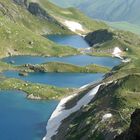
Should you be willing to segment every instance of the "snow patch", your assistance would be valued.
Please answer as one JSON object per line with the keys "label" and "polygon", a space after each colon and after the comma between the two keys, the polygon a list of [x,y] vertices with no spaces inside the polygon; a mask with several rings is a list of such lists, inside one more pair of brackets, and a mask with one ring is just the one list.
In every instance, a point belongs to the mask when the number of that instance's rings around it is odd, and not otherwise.
{"label": "snow patch", "polygon": [[67,26],[71,31],[75,32],[78,31],[82,31],[83,32],[84,31],[83,26],[79,23],[74,21],[70,21],[66,20],[64,23],[66,27]]}
{"label": "snow patch", "polygon": [[115,47],[113,52],[112,55],[121,59],[124,59],[121,57],[122,51],[119,47]]}
{"label": "snow patch", "polygon": [[65,98],[61,100],[56,109],[53,113],[48,122],[47,125],[46,130],[47,128],[47,133],[45,137],[44,136],[43,140],[51,140],[51,137],[57,134],[57,131],[61,124],[63,120],[67,118],[68,116],[77,111],[83,106],[89,104],[94,97],[98,91],[100,87],[103,84],[100,84],[94,88],[90,91],[83,97],[79,100],[75,106],[70,109],[65,110],[65,104],[71,99],[75,96],[78,94],[76,94],[72,95]]}
{"label": "snow patch", "polygon": [[102,122],[106,121],[106,120],[111,118],[112,116],[112,114],[110,113],[106,114],[102,117]]}

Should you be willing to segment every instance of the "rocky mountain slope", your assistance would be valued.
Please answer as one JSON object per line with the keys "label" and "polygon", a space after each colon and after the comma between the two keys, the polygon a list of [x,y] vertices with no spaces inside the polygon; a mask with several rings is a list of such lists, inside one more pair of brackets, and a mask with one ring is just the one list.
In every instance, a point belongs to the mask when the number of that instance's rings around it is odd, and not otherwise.
{"label": "rocky mountain slope", "polygon": [[[58,33],[69,32],[70,32],[67,28],[67,32],[61,28],[60,28],[54,24],[51,24],[48,20],[40,19],[30,14],[24,5],[20,5],[16,3],[15,2],[15,1],[6,0],[6,1],[1,0],[0,3],[1,8],[0,9],[0,16],[1,14],[0,23],[0,46],[1,44],[0,51],[0,57],[2,57],[10,55],[24,54],[28,54],[37,55],[37,54],[42,55],[57,55],[56,50],[58,46],[47,39],[43,38],[41,34],[46,33],[53,33],[54,31]],[[64,52],[67,53],[66,49],[70,49],[70,51],[73,49],[67,47],[62,51],[63,50],[59,49],[60,53]],[[73,52],[75,51],[74,49]]]}
{"label": "rocky mountain slope", "polygon": [[[44,34],[75,34],[75,32],[79,32],[79,33],[83,34],[91,30],[91,29],[95,30],[99,28],[106,28],[105,24],[101,22],[94,21],[88,18],[77,10],[73,9],[66,9],[60,8],[50,3],[51,2],[41,0],[36,2],[29,0],[31,1],[23,0],[4,0],[6,1],[0,0],[0,35],[1,33],[0,40],[0,57],[2,57],[12,55],[20,55],[25,54],[50,56],[51,54],[52,56],[76,54],[77,50],[72,48],[63,46],[64,47],[60,47],[46,38],[43,37]],[[83,30],[79,31],[75,29],[74,33],[69,26],[65,24],[65,21],[72,21],[77,24],[80,25]],[[88,26],[89,24],[93,24],[93,26]]]}
{"label": "rocky mountain slope", "polygon": [[[99,140],[97,139],[104,140],[113,140],[117,135],[121,133],[129,126],[130,118],[131,113],[133,112],[135,108],[139,107],[138,103],[139,101],[139,84],[136,84],[133,88],[132,83],[135,81],[139,82],[140,80],[140,76],[135,74],[133,75],[128,75],[121,78],[116,79],[114,80],[116,81],[108,83],[107,81],[104,81],[106,85],[102,85],[99,89],[95,96],[89,104],[82,107],[81,108],[81,109],[76,112],[72,114],[64,120],[63,121],[56,136],[53,137],[53,140],[63,140],[61,139],[70,140],[76,140],[74,139],[83,140]],[[75,99],[74,98],[73,102],[77,102],[78,98],[82,98],[77,96],[77,100]],[[82,94],[85,95],[88,90],[84,90]],[[71,108],[73,104],[69,104],[69,108]],[[93,89],[93,85],[92,87],[88,87],[88,89]]]}
{"label": "rocky mountain slope", "polygon": [[[63,120],[58,130],[58,133],[51,138],[54,140],[76,140],[74,139],[83,140],[99,140],[97,139],[104,140],[114,140],[115,136],[117,140],[120,138],[116,137],[116,136],[120,135],[124,131],[129,127],[130,121],[130,116],[133,111],[137,108],[139,108],[139,104],[140,96],[139,86],[140,78],[139,69],[135,70],[129,69],[130,70],[126,69],[124,70],[114,71],[115,73],[110,78],[110,76],[105,79],[102,82],[104,83],[99,89],[95,96],[93,97],[91,102],[88,104],[86,104]],[[91,85],[86,88],[75,97],[66,103],[65,107],[64,107],[67,111],[71,109],[83,98],[83,100],[88,93],[98,85]],[[139,130],[139,129],[133,127],[137,125],[132,122],[133,126],[132,126],[135,137],[137,137],[135,131]],[[128,132],[133,135],[131,132],[132,128]],[[137,118],[135,122],[139,120]],[[126,73],[125,71],[130,71]],[[132,140],[134,139],[129,139]]]}
{"label": "rocky mountain slope", "polygon": [[[57,7],[46,0],[39,0],[35,2],[34,0],[4,0],[6,1],[0,0],[0,53],[0,57],[3,57],[11,55],[32,55],[55,56],[72,55],[79,53],[76,49],[65,46],[60,46],[43,37],[44,34],[84,34],[88,33],[85,38],[92,48],[91,49],[90,55],[112,55],[112,51],[116,47],[122,51],[122,55],[121,57],[130,59],[130,61],[126,61],[119,66],[115,67],[107,74],[105,76],[104,80],[95,84],[90,84],[79,89],[73,97],[64,104],[63,109],[68,116],[64,117],[61,124],[58,130],[58,133],[53,135],[52,140],[114,140],[114,138],[119,138],[121,134],[125,136],[124,132],[128,133],[133,129],[129,129],[130,121],[130,116],[135,109],[140,107],[140,64],[140,37],[129,32],[117,31],[113,29],[109,29],[104,23],[92,20],[73,8],[65,9]],[[32,95],[31,90],[38,97],[48,98],[43,94],[49,92],[50,100],[58,94],[56,93],[68,93],[70,89],[57,89],[57,88],[44,85],[28,83],[15,79],[7,79],[3,76],[0,84],[3,89],[7,89],[23,90]],[[6,69],[6,67],[11,67],[10,65],[1,62],[0,65]],[[70,24],[78,25],[79,29],[72,29]],[[62,64],[58,64],[58,69],[63,70],[61,69]],[[68,65],[70,70],[72,66]],[[74,67],[75,69],[79,69],[79,67]],[[53,66],[51,63],[52,68],[53,70]]]}
{"label": "rocky mountain slope", "polygon": [[[119,135],[126,131],[129,127],[131,120],[130,118],[135,109],[140,107],[139,101],[140,99],[140,89],[139,91],[140,83],[140,71],[139,66],[140,59],[139,55],[140,49],[140,38],[134,34],[129,32],[109,30],[101,30],[95,31],[90,33],[85,37],[88,38],[90,46],[94,45],[94,49],[93,54],[96,54],[95,50],[100,50],[100,54],[105,52],[106,54],[109,48],[109,50],[117,46],[123,51],[125,57],[129,57],[130,61],[122,63],[121,65],[114,68],[107,74],[105,76],[104,80],[98,83],[94,84],[90,84],[80,89],[74,97],[69,99],[63,106],[64,113],[71,112],[67,117],[62,120],[58,129],[54,135],[52,136],[52,140],[109,140],[113,140],[119,138],[118,134]],[[81,103],[85,104],[79,108],[75,111],[72,111]],[[63,111],[57,116],[62,115],[63,117]],[[86,100],[91,99],[89,103]],[[86,97],[89,93],[89,98]],[[130,133],[131,128],[128,132]],[[128,47],[128,51],[126,51]],[[97,91],[97,87],[99,88]]]}
{"label": "rocky mountain slope", "polygon": [[136,140],[140,139],[140,133],[139,135],[140,129],[139,125],[140,127],[140,109],[136,109],[135,111],[131,116],[131,123],[129,129],[124,132],[120,135],[115,138],[115,140]]}
{"label": "rocky mountain slope", "polygon": [[64,0],[56,1],[58,0],[49,0],[59,5],[64,7],[65,5],[66,7],[73,6],[78,8],[82,11],[91,17],[104,20],[111,21],[125,21],[136,24],[140,25],[140,18],[139,9],[140,1],[138,0],[91,0],[81,0],[77,1],[71,0],[67,0],[66,4],[65,4]]}

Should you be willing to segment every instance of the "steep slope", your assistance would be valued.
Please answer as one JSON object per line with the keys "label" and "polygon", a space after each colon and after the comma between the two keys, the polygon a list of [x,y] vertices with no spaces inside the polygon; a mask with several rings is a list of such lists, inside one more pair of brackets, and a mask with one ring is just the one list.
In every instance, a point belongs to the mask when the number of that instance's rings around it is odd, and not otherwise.
{"label": "steep slope", "polygon": [[136,140],[140,139],[140,133],[139,135],[140,129],[139,125],[140,127],[140,109],[136,109],[135,111],[131,116],[131,123],[129,129],[124,132],[120,135],[115,138],[115,140]]}
{"label": "steep slope", "polygon": [[102,30],[102,29],[90,33],[85,36],[85,40],[88,42],[90,46],[94,46],[92,48],[92,55],[105,55],[107,54],[111,56],[115,48],[119,48],[122,52],[122,54],[123,56],[128,55],[134,57],[138,57],[140,56],[136,53],[139,52],[140,41],[140,37],[135,34],[132,33],[127,31],[115,30],[109,29],[111,30]]}
{"label": "steep slope", "polygon": [[[57,135],[53,137],[53,140],[77,140],[75,139],[82,140],[105,140],[105,139],[109,140],[113,140],[115,136],[119,134],[123,131],[129,126],[130,120],[130,115],[134,110],[135,108],[139,107],[139,98],[140,100],[139,88],[140,76],[135,74],[133,75],[129,75],[122,78],[118,78],[116,81],[112,82],[109,83],[105,82],[106,84],[101,86],[100,88],[93,99],[89,104],[84,106],[79,110],[71,115],[63,121]],[[138,84],[133,85],[134,80]],[[74,102],[78,101],[74,99],[73,102]],[[69,110],[72,106],[69,105]],[[83,91],[84,95],[85,91]]]}
{"label": "steep slope", "polygon": [[[133,111],[140,106],[139,102],[140,98],[140,62],[140,55],[139,57],[140,49],[140,38],[134,34],[129,32],[110,30],[99,30],[91,33],[87,35],[90,46],[94,45],[93,50],[93,55],[95,55],[97,49],[100,55],[108,53],[112,54],[111,52],[116,46],[120,48],[123,52],[124,58],[130,58],[130,61],[122,63],[122,64],[113,68],[105,77],[102,81],[95,84],[90,84],[80,88],[73,97],[70,96],[64,99],[64,104],[61,103],[54,114],[54,118],[49,120],[48,131],[50,127],[54,133],[54,135],[51,134],[53,140],[114,140],[115,137],[120,134],[124,131],[127,130],[130,124],[130,117]],[[54,125],[59,129],[53,128],[53,120],[57,120]],[[60,116],[64,118],[60,122],[59,123]],[[46,140],[51,140],[46,137]]]}
{"label": "steep slope", "polygon": [[19,23],[14,23],[4,18],[3,18],[1,19],[0,20],[1,25],[0,32],[1,33],[0,40],[0,46],[1,44],[0,51],[0,57],[3,57],[11,55],[38,55],[49,56],[51,55],[55,56],[64,55],[68,55],[77,53],[77,50],[72,48],[66,47],[61,47],[55,44],[41,36],[35,33],[21,25],[17,24]]}
{"label": "steep slope", "polygon": [[[0,13],[2,17],[6,17],[7,18],[11,20],[9,21],[18,22],[19,24],[23,24],[26,27],[32,30],[33,31],[39,32],[40,33],[44,33],[42,32],[47,33],[59,32],[61,33],[65,32],[65,31],[52,22],[48,21],[49,20],[40,19],[34,16],[28,12],[26,5],[25,4],[24,6],[25,0],[19,0],[17,3],[17,0],[12,1],[8,0],[3,1],[1,0],[0,2],[1,6]],[[23,2],[24,2],[24,3],[20,3]]]}
{"label": "steep slope", "polygon": [[62,28],[54,23],[50,22],[49,20],[38,18],[32,15],[25,7],[21,5],[16,5],[18,4],[14,2],[9,0],[2,1],[4,0],[0,0],[0,7],[1,5],[0,14],[1,15],[0,22],[0,46],[1,44],[0,51],[0,57],[3,57],[11,55],[25,55],[23,54],[29,55],[27,54],[34,55],[42,55],[46,56],[55,55],[66,55],[73,54],[77,53],[76,49],[71,48],[67,47],[60,47],[42,36],[42,34],[53,33],[72,33],[66,28]]}
{"label": "steep slope", "polygon": [[[36,2],[40,4],[39,5],[45,9],[47,13],[49,13],[56,19],[61,23],[66,26],[67,26],[66,20],[67,21],[72,22],[70,21],[76,22],[82,25],[83,27],[83,31],[80,32],[86,33],[90,31],[88,30],[96,30],[102,28],[107,28],[105,24],[103,22],[99,22],[94,20],[92,20],[86,16],[78,10],[77,10],[74,8],[70,8],[66,9],[58,7],[55,5],[51,3],[47,0],[39,0]],[[29,0],[32,2],[32,1],[34,2],[33,0]]]}
{"label": "steep slope", "polygon": [[[139,9],[140,1],[138,0],[97,0],[84,0],[76,1],[68,0],[67,3],[70,4],[65,6],[73,6],[78,8],[82,11],[83,11],[88,15],[94,18],[110,21],[126,21],[132,23],[134,23],[140,25],[140,18]],[[61,1],[51,0],[52,1],[57,4],[61,5]],[[62,2],[62,6],[64,6],[63,4]]]}
{"label": "steep slope", "polygon": [[[107,28],[107,27],[104,23],[96,21],[94,21],[88,18],[77,10],[73,9],[66,9],[60,8],[51,3],[47,1],[41,0],[35,1],[29,0],[31,1],[25,0],[4,0],[6,1],[0,0],[0,35],[1,33],[0,40],[0,46],[1,44],[0,53],[0,57],[2,57],[10,55],[22,55],[26,54],[26,55],[30,54],[33,55],[56,56],[69,55],[78,53],[77,50],[69,47],[60,47],[54,43],[43,37],[42,35],[51,34],[72,34],[77,33],[84,34],[88,32],[92,29],[92,30],[96,30],[102,28]],[[71,24],[73,24],[79,27],[72,30],[70,29],[72,28]],[[94,26],[89,26],[91,24]],[[79,28],[80,25],[81,28]]]}

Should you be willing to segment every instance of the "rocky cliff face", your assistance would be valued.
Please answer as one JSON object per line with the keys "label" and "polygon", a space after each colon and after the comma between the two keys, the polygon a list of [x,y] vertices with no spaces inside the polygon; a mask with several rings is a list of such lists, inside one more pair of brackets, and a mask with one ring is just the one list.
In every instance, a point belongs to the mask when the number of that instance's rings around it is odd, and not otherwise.
{"label": "rocky cliff face", "polygon": [[27,0],[13,0],[14,2],[22,6],[28,7],[27,6]]}
{"label": "rocky cliff face", "polygon": [[29,2],[26,0],[13,0],[15,3],[21,6],[26,7],[29,12],[34,15],[38,17],[46,20],[50,22],[52,22],[57,26],[58,26],[63,29],[65,29],[65,27],[61,24],[54,18],[48,13],[47,13],[45,9],[42,8],[38,3],[34,2]]}
{"label": "rocky cliff face", "polygon": [[139,140],[140,138],[140,109],[136,109],[135,111],[131,116],[131,123],[129,129],[120,135],[115,138],[115,140]]}
{"label": "rocky cliff face", "polygon": [[30,4],[29,2],[28,10],[29,12],[38,17],[49,21],[49,22],[53,22],[56,26],[58,26],[63,29],[65,29],[65,27],[50,15],[37,3],[35,3],[31,2]]}
{"label": "rocky cliff face", "polygon": [[93,44],[104,43],[105,42],[113,39],[113,33],[110,32],[106,29],[101,29],[103,30],[98,30],[94,32],[89,33],[85,38],[85,39],[89,44],[91,46],[95,45]]}
{"label": "rocky cliff face", "polygon": [[[138,107],[137,103],[139,102],[140,97],[138,94],[140,83],[139,85],[140,77],[140,76],[136,75],[130,75],[123,78],[118,79],[111,83],[107,83],[104,85],[102,85],[98,91],[95,96],[89,104],[84,106],[79,110],[76,112],[72,114],[64,120],[63,120],[61,125],[58,130],[58,133],[52,137],[52,140],[112,140],[121,133],[129,127],[130,121],[130,114],[135,111],[131,108],[136,108]],[[139,138],[138,132],[140,132],[139,124],[140,120],[140,111],[136,111],[132,116],[132,120],[133,120],[130,126],[131,128],[127,134],[133,135],[137,139],[123,139],[126,140],[138,140],[137,137]],[[79,98],[80,97],[86,93],[88,91],[84,91],[80,93],[78,97],[74,98],[69,105],[74,105],[74,104]],[[133,84],[135,80],[138,83],[132,86],[132,82]],[[124,140],[122,139],[114,139],[117,140]],[[137,93],[137,97],[135,99],[135,97]],[[93,89],[92,85],[88,90],[92,87]]]}
{"label": "rocky cliff face", "polygon": [[34,15],[44,19],[51,20],[51,19],[48,13],[42,8],[40,6],[38,3],[31,3],[33,2],[29,3],[29,7],[28,8],[29,12],[30,12]]}

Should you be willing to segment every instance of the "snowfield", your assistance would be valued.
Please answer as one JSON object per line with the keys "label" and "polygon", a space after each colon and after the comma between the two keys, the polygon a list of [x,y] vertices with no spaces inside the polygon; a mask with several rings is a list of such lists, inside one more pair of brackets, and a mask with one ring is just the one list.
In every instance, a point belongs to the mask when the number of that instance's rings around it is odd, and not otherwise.
{"label": "snowfield", "polygon": [[42,139],[45,140],[51,140],[51,137],[57,134],[57,131],[61,124],[63,120],[67,118],[68,116],[77,111],[83,106],[89,104],[94,97],[98,91],[100,87],[103,84],[100,84],[94,88],[90,91],[78,101],[76,105],[70,109],[66,110],[65,108],[65,104],[71,99],[75,96],[76,96],[76,94],[69,96],[61,100],[55,111],[54,111],[47,124],[46,130],[47,128],[47,135]]}
{"label": "snowfield", "polygon": [[78,31],[82,31],[83,32],[84,31],[83,26],[79,23],[74,21],[70,21],[66,20],[64,23],[66,27],[67,26],[71,31],[75,32]]}
{"label": "snowfield", "polygon": [[117,58],[124,59],[121,57],[122,51],[119,47],[115,47],[113,53],[111,54],[115,57],[119,57]]}
{"label": "snowfield", "polygon": [[[73,113],[77,111],[83,107],[84,106],[89,104],[98,92],[101,86],[104,85],[110,84],[114,81],[110,81],[106,83],[103,83],[105,82],[99,84],[87,93],[78,101],[77,102],[75,106],[69,109],[67,109],[65,108],[65,104],[71,99],[77,95],[78,94],[74,94],[69,96],[62,99],[53,113],[48,121],[46,129],[47,133],[45,137],[44,136],[43,140],[51,140],[52,137],[57,134],[58,130],[61,125],[63,120],[64,120],[68,117]],[[106,121],[104,120],[111,118],[113,114],[109,113],[107,114],[106,114],[102,117],[102,121]],[[82,89],[90,85],[91,84],[87,84],[87,85],[81,87],[80,89]]]}
{"label": "snowfield", "polygon": [[102,118],[102,122],[103,122],[111,118],[112,116],[112,114],[110,113],[105,114]]}

